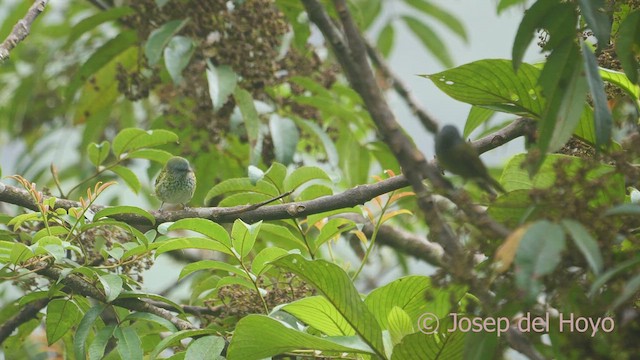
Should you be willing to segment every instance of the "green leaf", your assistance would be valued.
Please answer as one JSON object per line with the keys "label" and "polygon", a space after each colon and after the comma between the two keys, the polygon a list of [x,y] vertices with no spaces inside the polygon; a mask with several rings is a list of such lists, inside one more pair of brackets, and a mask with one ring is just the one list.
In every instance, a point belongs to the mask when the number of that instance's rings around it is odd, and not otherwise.
{"label": "green leaf", "polygon": [[411,16],[402,16],[402,18],[413,33],[421,42],[442,65],[448,68],[453,66],[453,62],[445,45],[435,32],[421,21]]}
{"label": "green leaf", "polygon": [[118,341],[117,350],[122,359],[135,360],[143,360],[143,353],[142,344],[135,329],[131,327],[125,327],[119,326],[114,330],[114,335]]}
{"label": "green leaf", "polygon": [[160,27],[152,31],[144,46],[145,55],[150,65],[153,66],[158,63],[165,48],[170,41],[189,21],[189,19],[180,19],[167,22]]}
{"label": "green leaf", "polygon": [[[429,359],[463,359],[464,349],[464,339],[467,334],[460,331],[455,331],[451,333],[426,334],[419,332],[405,336],[399,345],[395,346],[391,360],[402,360],[415,358],[415,354],[420,354],[420,358]],[[439,328],[450,328],[443,323]]]}
{"label": "green leaf", "polygon": [[9,262],[12,264],[17,265],[21,264],[25,261],[35,256],[34,252],[30,248],[25,245],[21,243],[13,243],[13,246],[11,248],[11,252],[9,256]]}
{"label": "green leaf", "polygon": [[284,226],[267,222],[262,224],[261,229],[260,236],[270,241],[279,247],[286,248],[306,249],[306,246],[300,234],[297,236],[292,233],[290,229]]}
{"label": "green leaf", "polygon": [[292,191],[296,189],[302,185],[310,181],[315,180],[331,180],[324,170],[317,167],[309,166],[304,166],[295,170],[284,179],[284,191]]}
{"label": "green leaf", "polygon": [[640,263],[640,256],[636,256],[635,258],[630,259],[618,264],[612,269],[608,270],[596,279],[592,285],[588,295],[592,299],[596,292],[612,278],[617,275],[621,272],[633,267]]}
{"label": "green leaf", "polygon": [[236,178],[222,181],[209,190],[209,191],[205,197],[205,203],[208,203],[212,199],[220,195],[227,195],[231,193],[242,192],[246,192],[262,194],[272,198],[280,195],[279,190],[272,184],[263,180],[259,180],[256,185],[252,184],[249,178]]}
{"label": "green leaf", "polygon": [[283,268],[294,273],[312,285],[330,301],[368,345],[374,350],[376,354],[384,359],[386,357],[382,339],[382,331],[374,316],[363,303],[349,276],[338,266],[324,260],[307,260],[302,256],[293,254],[276,260],[273,265]]}
{"label": "green leaf", "polygon": [[319,125],[311,121],[307,120],[294,118],[294,120],[299,127],[304,130],[315,135],[321,142],[325,150],[326,155],[330,165],[334,166],[338,166],[339,162],[339,158],[338,152],[335,145],[333,141],[326,131],[322,129]]}
{"label": "green leaf", "polygon": [[314,252],[319,249],[321,245],[330,240],[343,233],[352,229],[356,227],[354,221],[348,219],[342,218],[333,218],[328,220],[328,222],[322,226],[320,233],[314,241]]}
{"label": "green leaf", "polygon": [[388,22],[379,33],[377,41],[377,47],[381,54],[386,58],[388,58],[391,52],[393,46],[395,33],[394,32],[394,28],[392,23]]}
{"label": "green leaf", "polygon": [[257,154],[255,153],[260,131],[260,122],[257,111],[255,107],[252,95],[247,91],[237,86],[234,93],[234,98],[242,116],[251,150],[250,155],[250,164],[256,164],[258,159]]}
{"label": "green leaf", "polygon": [[627,76],[632,83],[638,84],[640,65],[636,58],[640,55],[640,10],[636,10],[627,15],[623,22],[620,24],[616,42],[616,53],[624,71]]}
{"label": "green leaf", "polygon": [[574,242],[587,261],[592,270],[595,275],[600,275],[603,267],[603,259],[597,242],[585,228],[583,225],[578,222],[573,220],[566,219],[562,220],[562,224],[569,233]]}
{"label": "green leaf", "polygon": [[90,360],[99,360],[103,359],[106,347],[114,332],[116,328],[116,325],[108,325],[103,328],[99,329],[89,348],[88,352]]}
{"label": "green leaf", "polygon": [[150,160],[158,163],[164,165],[173,155],[167,151],[156,149],[138,149],[140,150],[135,150],[128,153],[128,158],[140,158]]}
{"label": "green leaf", "polygon": [[247,278],[248,278],[247,273],[243,270],[237,267],[227,263],[219,261],[213,260],[204,260],[191,263],[185,266],[180,273],[179,280],[190,274],[196,271],[203,270],[221,270]]}
{"label": "green leaf", "polygon": [[612,310],[616,308],[631,298],[637,295],[638,290],[640,290],[640,273],[630,279],[625,285],[622,292],[611,305],[610,307]]}
{"label": "green leaf", "polygon": [[548,58],[540,76],[540,84],[548,101],[538,126],[539,132],[537,145],[543,154],[547,152],[555,152],[564,145],[574,132],[585,109],[585,104],[588,86],[578,47],[573,43],[568,43],[564,46],[554,50]]}
{"label": "green leaf", "polygon": [[106,274],[104,275],[98,275],[98,278],[103,287],[106,299],[106,301],[110,303],[114,300],[119,296],[123,289],[123,281],[121,277],[115,274]]}
{"label": "green leaf", "polygon": [[214,329],[204,329],[202,330],[184,330],[171,334],[166,337],[155,346],[153,350],[149,355],[149,360],[153,360],[166,348],[181,341],[181,340],[192,337],[198,337],[203,335],[207,335],[216,334],[217,331]]}
{"label": "green leaf", "polygon": [[296,197],[296,201],[306,201],[318,198],[324,196],[328,196],[333,195],[333,190],[329,187],[325,185],[318,184],[314,184],[307,187]]}
{"label": "green leaf", "polygon": [[182,76],[182,72],[186,67],[188,65],[195,50],[195,45],[193,40],[188,37],[176,35],[177,36],[172,37],[164,50],[164,59],[166,68],[174,83],[174,84],[178,85],[182,84],[184,80]]}
{"label": "green leaf", "polygon": [[62,299],[54,299],[47,304],[46,325],[46,335],[48,344],[51,345],[64,336],[71,328],[77,324],[80,319],[81,313],[79,308],[73,301]]}
{"label": "green leaf", "polygon": [[[259,360],[279,354],[299,350],[314,350],[332,352],[342,352],[371,353],[365,349],[346,346],[331,341],[327,338],[320,338],[294,329],[282,322],[266,316],[252,314],[244,317],[237,323],[233,337],[228,349],[227,360]],[[264,334],[271,334],[265,337]]]}
{"label": "green leaf", "polygon": [[210,63],[208,63],[206,71],[206,76],[208,84],[210,97],[213,107],[214,113],[221,109],[224,104],[226,103],[229,96],[234,93],[238,79],[237,80],[237,75],[230,66],[223,65],[215,67]]}
{"label": "green leaf", "polygon": [[74,344],[74,353],[77,360],[86,360],[86,341],[93,325],[97,319],[107,306],[106,304],[97,304],[87,311],[80,322],[77,329],[75,333],[73,344]]}
{"label": "green leaf", "polygon": [[[597,60],[594,55],[584,41],[581,41],[582,54],[589,88],[595,111],[594,115],[595,121],[596,148],[600,149],[610,143],[613,123],[611,111],[608,106],[607,96],[605,93],[604,83],[599,72]],[[581,4],[586,1],[581,0]]]}
{"label": "green leaf", "polygon": [[155,226],[155,217],[145,210],[137,207],[131,206],[113,206],[111,207],[106,207],[102,209],[95,213],[93,220],[94,222],[102,218],[111,216],[111,215],[134,214],[148,219],[151,224]]}
{"label": "green leaf", "polygon": [[68,33],[69,35],[65,47],[69,46],[87,32],[106,22],[119,19],[123,17],[134,13],[133,9],[124,5],[123,7],[115,7],[101,11],[96,14],[84,18],[71,28]]}
{"label": "green leaf", "polygon": [[626,203],[628,204],[623,204],[617,205],[607,210],[604,215],[606,216],[627,215],[640,215],[640,205],[631,203],[632,204]]}
{"label": "green leaf", "polygon": [[252,224],[247,224],[239,219],[234,221],[231,233],[233,247],[238,253],[243,260],[251,251],[254,245],[262,224],[262,221]]}
{"label": "green leaf", "polygon": [[220,225],[210,220],[197,218],[187,218],[185,219],[181,219],[173,223],[168,229],[169,231],[180,230],[190,230],[206,236],[211,239],[215,240],[226,246],[231,247],[231,241],[228,232]]}
{"label": "green leaf", "polygon": [[405,311],[398,307],[393,307],[388,316],[389,331],[393,344],[398,344],[407,335],[414,333],[413,324],[414,322]]}
{"label": "green leaf", "polygon": [[404,0],[407,4],[420,11],[426,15],[432,17],[440,22],[447,27],[466,42],[469,41],[464,26],[454,15],[440,7],[430,2],[423,0]]}
{"label": "green leaf", "polygon": [[157,315],[149,313],[143,312],[134,312],[126,316],[121,322],[128,321],[142,320],[152,322],[161,326],[173,333],[178,331],[175,325],[168,320]]}
{"label": "green leaf", "polygon": [[544,99],[540,88],[537,84],[540,73],[540,69],[528,64],[522,64],[517,73],[513,70],[511,60],[487,59],[477,61],[438,73],[424,76],[431,80],[435,85],[452,98],[463,102],[497,111],[538,118],[542,115],[544,107]]}
{"label": "green leaf", "polygon": [[269,270],[272,266],[268,264],[268,263],[288,254],[290,254],[285,250],[278,247],[268,247],[261,250],[254,258],[251,265],[251,269],[253,273],[257,276],[259,276],[263,273]]}
{"label": "green leaf", "polygon": [[137,35],[134,30],[120,32],[115,38],[108,41],[94,52],[80,68],[70,82],[66,90],[66,98],[68,102],[72,101],[77,90],[83,84],[94,74],[100,69],[109,63],[120,54],[136,44],[137,40]]}
{"label": "green leaf", "polygon": [[282,164],[277,162],[273,162],[272,164],[266,172],[264,176],[265,181],[266,181],[273,185],[278,191],[278,193],[284,192],[283,187],[283,183],[287,173],[287,168]]}
{"label": "green leaf", "polygon": [[135,173],[131,170],[121,165],[117,165],[108,169],[115,173],[121,178],[122,178],[129,187],[134,193],[138,193],[141,189],[141,185]]}
{"label": "green leaf", "polygon": [[466,120],[464,128],[462,138],[468,138],[472,132],[485,122],[492,118],[496,111],[490,109],[478,106],[472,106]]}
{"label": "green leaf", "polygon": [[630,80],[625,74],[621,72],[615,71],[609,69],[599,68],[600,74],[604,81],[606,81],[619,87],[623,90],[633,98],[635,99],[640,98],[640,86],[633,84]]}
{"label": "green leaf", "polygon": [[94,143],[90,143],[87,148],[87,153],[90,161],[97,167],[101,165],[107,158],[109,154],[110,150],[110,143],[106,140],[99,144]]}
{"label": "green leaf", "polygon": [[138,149],[158,146],[170,143],[176,143],[178,140],[178,136],[171,131],[160,129],[146,131],[136,128],[126,128],[119,132],[114,139],[112,145],[114,154],[118,157],[125,152]]}
{"label": "green leaf", "polygon": [[611,27],[612,25],[606,10],[605,0],[579,0],[578,2],[580,13],[584,18],[588,26],[592,31],[597,40],[598,46],[599,49],[603,49],[608,46],[610,38]]}
{"label": "green leaf", "polygon": [[197,339],[190,343],[185,356],[184,360],[199,360],[203,359],[220,360],[225,359],[220,355],[225,347],[225,340],[218,336],[205,336]]}
{"label": "green leaf", "polygon": [[497,13],[499,14],[506,9],[515,5],[526,2],[526,0],[500,0],[497,7]]}
{"label": "green leaf", "polygon": [[325,297],[319,296],[310,296],[282,306],[282,310],[286,311],[304,323],[323,333],[328,336],[351,336],[356,334],[354,330],[340,313]]}
{"label": "green leaf", "polygon": [[540,293],[542,289],[541,277],[551,273],[561,261],[561,253],[565,248],[565,236],[562,229],[559,225],[543,220],[535,223],[529,227],[520,241],[516,255],[515,261],[516,269],[516,283],[519,289],[525,293],[528,301],[534,301]]}
{"label": "green leaf", "polygon": [[293,161],[293,157],[295,153],[299,139],[299,132],[294,122],[288,118],[284,118],[275,114],[270,117],[269,126],[270,132],[273,143],[276,161],[285,165],[289,164]]}
{"label": "green leaf", "polygon": [[157,257],[163,253],[176,250],[191,249],[200,249],[217,251],[231,255],[232,253],[229,248],[218,241],[206,238],[192,237],[183,237],[164,241],[156,251],[154,256]]}
{"label": "green leaf", "polygon": [[[577,18],[576,10],[573,4],[567,3],[562,3],[556,0],[539,0],[534,3],[526,12],[519,26],[512,50],[513,69],[519,69],[525,52],[532,40],[537,29],[545,29],[549,32],[550,36],[546,44],[543,49],[547,50],[556,48],[560,43],[565,45],[571,42],[575,38]],[[546,98],[551,98],[548,94]]]}

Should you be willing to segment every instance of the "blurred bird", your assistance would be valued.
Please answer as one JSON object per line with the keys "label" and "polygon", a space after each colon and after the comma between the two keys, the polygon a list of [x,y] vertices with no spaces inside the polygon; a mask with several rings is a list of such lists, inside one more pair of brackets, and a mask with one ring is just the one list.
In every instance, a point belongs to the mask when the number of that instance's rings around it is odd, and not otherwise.
{"label": "blurred bird", "polygon": [[435,141],[435,150],[439,165],[444,169],[460,176],[467,180],[472,180],[478,184],[483,190],[495,195],[493,188],[505,193],[504,188],[494,179],[490,176],[486,168],[480,159],[478,154],[474,147],[463,139],[461,137],[456,127],[450,125],[446,125],[437,133]]}
{"label": "blurred bird", "polygon": [[176,156],[169,159],[159,174],[155,181],[155,196],[162,201],[161,210],[164,203],[181,204],[185,207],[188,202],[192,199],[196,186],[196,178],[194,173],[190,166],[189,161],[182,157]]}

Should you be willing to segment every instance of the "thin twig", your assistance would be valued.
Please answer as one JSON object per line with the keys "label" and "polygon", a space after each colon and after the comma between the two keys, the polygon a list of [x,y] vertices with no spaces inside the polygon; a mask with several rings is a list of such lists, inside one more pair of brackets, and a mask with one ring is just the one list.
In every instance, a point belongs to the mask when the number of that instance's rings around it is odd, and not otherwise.
{"label": "thin twig", "polygon": [[29,35],[32,25],[35,20],[44,10],[49,0],[37,0],[29,9],[23,18],[18,21],[7,38],[0,44],[0,63],[1,63],[8,58],[11,50],[12,50]]}

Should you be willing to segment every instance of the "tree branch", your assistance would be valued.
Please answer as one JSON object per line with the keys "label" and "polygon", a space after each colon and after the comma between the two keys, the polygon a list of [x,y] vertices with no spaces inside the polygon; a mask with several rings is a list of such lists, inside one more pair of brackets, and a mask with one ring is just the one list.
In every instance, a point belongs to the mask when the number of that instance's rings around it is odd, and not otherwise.
{"label": "tree branch", "polygon": [[49,0],[37,0],[29,9],[24,17],[16,23],[9,35],[0,45],[0,63],[7,59],[11,50],[27,37],[29,35],[32,24],[39,14],[43,12]]}
{"label": "tree branch", "polygon": [[532,139],[536,130],[535,123],[533,119],[523,117],[517,119],[508,125],[496,132],[488,135],[480,139],[471,142],[474,147],[478,150],[478,153],[483,153],[498,147],[512,140],[521,136],[525,136]]}
{"label": "tree branch", "polygon": [[[61,279],[62,283],[70,288],[74,292],[84,296],[89,297],[104,303],[108,303],[104,294],[97,289],[94,285],[88,282],[76,274],[71,274],[64,276],[61,270],[51,267],[45,267],[36,272],[54,281]],[[130,298],[116,299],[111,304],[129,309],[133,311],[146,312],[159,316],[171,322],[180,330],[195,329],[196,327],[189,322],[181,319],[173,315],[169,311],[142,300]],[[36,264],[33,266],[39,266],[43,264]]]}
{"label": "tree branch", "polygon": [[31,302],[22,307],[18,313],[0,326],[0,345],[12,334],[12,332],[22,324],[36,317],[40,310],[47,306],[50,300],[51,299],[45,298]]}

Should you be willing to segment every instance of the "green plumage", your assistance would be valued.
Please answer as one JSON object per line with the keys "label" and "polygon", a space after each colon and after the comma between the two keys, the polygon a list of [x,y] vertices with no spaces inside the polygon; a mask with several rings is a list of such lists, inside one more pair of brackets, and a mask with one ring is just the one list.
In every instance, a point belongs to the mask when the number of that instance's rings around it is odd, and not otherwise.
{"label": "green plumage", "polygon": [[187,160],[181,157],[175,156],[168,160],[155,181],[155,196],[162,201],[161,209],[164,203],[181,204],[184,206],[192,199],[196,186],[196,177]]}
{"label": "green plumage", "polygon": [[475,148],[463,139],[461,137],[458,131],[454,126],[446,125],[439,132],[436,136],[435,143],[436,156],[441,167],[468,180],[472,180],[478,184],[481,188],[490,193],[495,193],[494,189],[505,192],[504,188],[494,179],[490,176],[485,166],[482,162]]}

